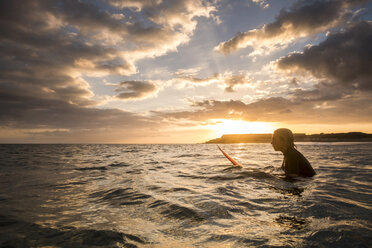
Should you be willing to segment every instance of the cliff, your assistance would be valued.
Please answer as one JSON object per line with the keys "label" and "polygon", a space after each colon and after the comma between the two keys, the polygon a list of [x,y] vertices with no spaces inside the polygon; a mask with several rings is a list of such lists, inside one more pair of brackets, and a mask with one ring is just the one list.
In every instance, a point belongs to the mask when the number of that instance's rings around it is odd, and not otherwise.
{"label": "cliff", "polygon": [[[294,133],[295,142],[372,142],[372,134],[368,134],[360,132],[350,132],[348,133],[335,133],[323,134],[325,133],[307,135],[303,133]],[[221,138],[213,139],[204,143],[270,143],[272,134],[229,134],[227,135],[222,135]]]}

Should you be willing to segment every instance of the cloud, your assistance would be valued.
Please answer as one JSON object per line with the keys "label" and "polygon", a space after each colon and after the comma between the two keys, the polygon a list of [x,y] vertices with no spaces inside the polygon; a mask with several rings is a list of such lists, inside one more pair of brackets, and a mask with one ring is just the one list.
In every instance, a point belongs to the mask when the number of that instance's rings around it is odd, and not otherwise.
{"label": "cloud", "polygon": [[[172,1],[172,4],[165,4],[159,5],[159,1],[142,2],[143,7],[151,8],[143,11],[141,20],[133,13],[118,19],[116,12],[112,13],[89,2],[75,1],[44,1],[40,0],[26,3],[14,1],[1,3],[1,23],[3,52],[9,50],[7,54],[8,62],[14,62],[14,64],[22,64],[34,65],[38,62],[40,66],[47,65],[48,69],[56,69],[75,74],[89,74],[95,76],[100,76],[116,74],[121,75],[129,75],[136,73],[135,62],[140,59],[162,55],[169,51],[175,51],[178,46],[188,41],[197,22],[193,19],[197,16],[204,16],[208,17],[213,8],[209,6],[204,6],[200,1]],[[187,28],[190,33],[181,32],[177,27],[192,25],[193,29]],[[153,11],[163,15],[162,19],[154,23]],[[138,1],[121,1],[123,6],[138,3]],[[187,18],[176,22],[177,18]],[[11,56],[11,54],[21,55],[21,57]]]}
{"label": "cloud", "polygon": [[224,84],[226,85],[225,91],[228,92],[234,92],[234,87],[237,85],[242,85],[250,83],[250,82],[246,77],[245,75],[234,75],[229,77],[228,77],[224,80]]}
{"label": "cloud", "polygon": [[113,6],[121,8],[133,7],[142,12],[148,19],[148,20],[164,27],[167,27],[174,31],[181,31],[190,34],[195,28],[198,22],[193,18],[198,17],[212,17],[211,12],[216,11],[216,8],[211,4],[205,1],[197,0],[146,0],[142,1],[134,0],[105,0]]}
{"label": "cloud", "polygon": [[261,7],[264,8],[268,8],[269,7],[269,3],[268,5],[267,0],[253,0],[251,1],[257,4]]}
{"label": "cloud", "polygon": [[206,1],[196,0],[163,0],[162,3],[155,7],[144,8],[143,10],[147,13],[150,20],[158,24],[167,26],[174,30],[179,30],[185,33],[191,33],[195,28],[197,24],[195,17],[211,17],[211,12],[216,11],[215,7]]}
{"label": "cloud", "polygon": [[250,84],[251,80],[248,79],[246,75],[241,74],[235,75],[231,75],[231,73],[226,73],[222,74],[216,73],[212,75],[213,76],[203,78],[192,76],[193,75],[184,76],[176,78],[176,81],[180,81],[189,83],[197,85],[203,85],[207,84],[216,83],[224,85],[226,93],[227,92],[235,92],[234,87],[238,85],[243,85]]}
{"label": "cloud", "polygon": [[318,33],[323,32],[342,23],[349,17],[350,9],[356,6],[360,5],[366,1],[345,0],[341,1],[335,1],[331,0],[323,1],[317,1],[298,1],[287,10],[283,9],[273,22],[265,25],[261,28],[239,33],[228,41],[220,43],[215,49],[220,52],[226,54],[231,53],[239,49],[247,47],[252,47],[256,50],[251,55],[266,53],[274,49],[285,46],[290,43],[299,38],[314,35]]}
{"label": "cloud", "polygon": [[290,95],[289,98],[293,100],[295,102],[308,102],[327,101],[331,101],[341,99],[343,96],[342,92],[336,90],[332,91],[325,88],[320,87],[317,85],[315,89],[307,90],[300,89],[296,89],[290,92],[289,91]]}
{"label": "cloud", "polygon": [[100,109],[87,107],[83,108],[74,104],[70,104],[63,100],[42,98],[37,95],[27,94],[21,91],[17,93],[1,90],[0,93],[0,102],[1,106],[7,106],[7,108],[1,108],[0,113],[0,126],[5,126],[17,128],[37,128],[84,129],[99,128],[103,127],[107,128],[120,127],[124,128],[136,125],[138,126],[145,125],[148,119],[132,113],[116,109]]}
{"label": "cloud", "polygon": [[212,76],[204,78],[201,78],[189,75],[187,76],[178,77],[177,80],[179,81],[188,82],[194,84],[207,84],[215,82],[217,82],[221,79],[221,75],[218,73],[216,73],[212,75]]}
{"label": "cloud", "polygon": [[290,54],[278,60],[277,65],[280,70],[295,71],[304,71],[309,73],[315,77],[328,81],[328,85],[322,85],[327,89],[335,91],[335,86],[343,90],[361,90],[372,91],[372,50],[371,46],[372,38],[372,22],[362,21],[351,25],[340,32],[329,34],[326,40],[317,45],[305,48],[303,52]]}
{"label": "cloud", "polygon": [[[132,128],[144,126],[152,122],[143,116],[117,109],[100,109],[95,107],[101,103],[97,99],[101,98],[91,87],[89,78],[108,76],[129,76],[137,73],[136,63],[141,59],[163,55],[171,51],[175,51],[179,45],[188,42],[197,24],[197,17],[209,17],[214,8],[200,1],[116,1],[112,0],[90,1],[71,0],[67,1],[52,0],[22,1],[0,1],[0,96],[0,127],[12,128],[69,129],[74,130],[108,128]],[[118,93],[117,97],[123,99],[141,99],[157,93],[159,87],[147,81],[125,81],[120,84],[114,93]]]}
{"label": "cloud", "polygon": [[145,6],[154,6],[158,5],[163,1],[161,0],[106,0],[109,4],[115,7],[124,8],[137,8],[139,12]]}
{"label": "cloud", "polygon": [[115,97],[123,100],[136,100],[143,99],[158,92],[158,88],[153,84],[149,82],[141,81],[125,81],[120,83],[119,83],[117,88],[114,90],[118,93],[120,93]]}
{"label": "cloud", "polygon": [[202,68],[200,67],[197,67],[193,68],[183,69],[179,69],[173,73],[176,74],[174,75],[181,76],[194,75],[199,72],[200,72]]}
{"label": "cloud", "polygon": [[213,100],[195,101],[190,105],[198,110],[192,111],[185,111],[165,113],[157,113],[164,118],[177,119],[186,119],[196,121],[207,121],[210,119],[230,119],[228,118],[237,119],[241,119],[249,121],[273,121],[278,116],[289,111],[290,113],[289,107],[294,104],[286,99],[279,97],[271,97],[273,98],[262,99],[258,101],[248,104],[238,100],[223,101]]}
{"label": "cloud", "polygon": [[[233,119],[249,121],[272,122],[292,124],[311,124],[320,123],[325,124],[354,123],[367,123],[372,121],[370,98],[368,94],[360,94],[350,95],[342,98],[329,96],[319,97],[316,91],[294,91],[290,98],[276,97],[272,97],[261,99],[248,103],[238,100],[221,101],[217,100],[194,101],[190,105],[195,109],[188,111],[158,112],[154,112],[155,115],[176,123],[181,120],[203,122],[207,123],[210,119]],[[306,96],[304,99],[300,96]]]}

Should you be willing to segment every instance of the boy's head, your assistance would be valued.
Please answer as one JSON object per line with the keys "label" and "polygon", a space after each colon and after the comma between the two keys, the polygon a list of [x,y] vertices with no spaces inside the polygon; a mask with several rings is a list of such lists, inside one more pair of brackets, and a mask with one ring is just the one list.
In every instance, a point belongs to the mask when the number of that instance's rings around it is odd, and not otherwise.
{"label": "boy's head", "polygon": [[294,137],[292,131],[288,129],[284,128],[280,128],[276,130],[275,130],[273,134],[271,144],[272,144],[275,151],[280,151],[284,152],[289,149],[294,147]]}

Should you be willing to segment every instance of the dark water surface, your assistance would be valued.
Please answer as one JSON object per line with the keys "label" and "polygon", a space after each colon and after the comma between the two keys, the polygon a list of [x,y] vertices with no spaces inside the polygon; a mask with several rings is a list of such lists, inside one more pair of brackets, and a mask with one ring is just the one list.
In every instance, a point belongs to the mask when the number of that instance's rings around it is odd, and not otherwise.
{"label": "dark water surface", "polygon": [[244,164],[245,168],[233,168],[230,163],[213,144],[183,145],[0,145],[0,247],[226,247],[372,247],[372,143],[304,143],[297,145],[309,160],[318,174],[313,179],[285,180],[280,169],[282,154],[275,152],[269,144],[248,144],[222,145],[225,151]]}

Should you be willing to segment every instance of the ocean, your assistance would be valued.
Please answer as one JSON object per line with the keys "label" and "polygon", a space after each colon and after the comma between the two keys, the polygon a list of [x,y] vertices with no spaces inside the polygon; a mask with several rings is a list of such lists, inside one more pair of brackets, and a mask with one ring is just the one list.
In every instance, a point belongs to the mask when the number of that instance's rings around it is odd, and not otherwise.
{"label": "ocean", "polygon": [[318,174],[312,178],[286,179],[281,170],[282,154],[273,150],[270,144],[222,144],[222,148],[233,157],[243,164],[243,168],[233,167],[214,144],[164,145],[0,145],[0,247],[246,247],[372,247],[372,143],[297,143],[298,148],[309,160]]}

